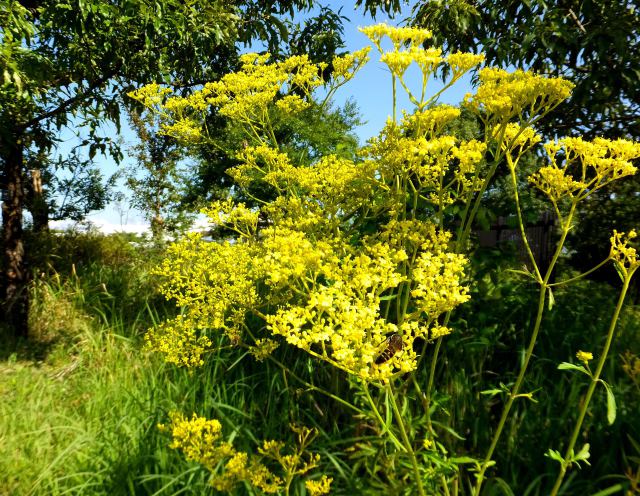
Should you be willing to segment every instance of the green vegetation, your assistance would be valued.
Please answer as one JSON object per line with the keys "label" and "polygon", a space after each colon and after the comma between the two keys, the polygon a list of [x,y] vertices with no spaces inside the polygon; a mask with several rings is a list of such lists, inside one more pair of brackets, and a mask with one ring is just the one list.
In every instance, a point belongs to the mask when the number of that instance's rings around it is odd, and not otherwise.
{"label": "green vegetation", "polygon": [[[0,64],[4,77],[0,90],[0,188],[3,192],[2,301],[6,318],[0,322],[0,495],[153,495],[208,494],[311,496],[338,494],[472,496],[640,495],[640,306],[637,300],[638,217],[632,203],[616,212],[608,201],[635,197],[640,143],[619,138],[616,118],[604,129],[617,139],[573,137],[544,140],[544,133],[566,125],[581,132],[580,115],[625,112],[630,98],[603,104],[608,74],[589,68],[565,114],[561,112],[575,85],[564,78],[484,66],[474,89],[459,106],[441,105],[428,80],[441,76],[447,89],[486,61],[483,53],[444,53],[429,41],[447,40],[476,18],[484,23],[463,40],[469,49],[501,32],[505,15],[514,16],[514,37],[526,12],[557,22],[560,42],[548,44],[542,30],[512,55],[518,60],[543,46],[554,55],[537,61],[541,69],[555,70],[563,56],[592,46],[583,17],[593,6],[565,14],[542,3],[496,6],[459,1],[418,4],[413,27],[371,26],[361,29],[380,53],[392,79],[392,116],[378,135],[362,147],[351,131],[359,119],[354,103],[335,108],[331,97],[367,63],[370,47],[342,56],[342,17],[324,7],[302,26],[280,20],[281,14],[312,5],[307,0],[215,2],[167,2],[90,0],[78,3],[78,21],[67,14],[76,0],[0,0]],[[65,184],[83,199],[66,204],[66,213],[79,218],[103,201],[107,191],[89,162],[97,150],[119,156],[119,145],[97,136],[101,122],[116,121],[126,107],[140,140],[128,184],[152,226],[152,237],[47,231],[50,210],[46,189],[57,183],[48,154],[62,127],[88,126],[89,161],[74,153],[62,166],[89,176]],[[166,245],[165,233],[179,233],[197,206],[210,219],[209,233],[185,233]],[[239,54],[238,43],[257,38],[268,44],[271,52]],[[584,80],[605,83],[597,99],[584,99]],[[368,10],[398,11],[399,2],[361,1]],[[490,61],[504,62],[508,47],[488,46]],[[405,92],[415,108],[399,115],[398,93]],[[482,242],[486,229],[505,231],[498,244]],[[634,9],[622,10],[620,24],[633,30]],[[22,212],[31,209],[33,228],[23,232]],[[597,245],[586,258],[573,250]],[[576,25],[586,38],[571,38]],[[416,26],[427,22],[438,34]]]}
{"label": "green vegetation", "polygon": [[[168,421],[168,412],[181,411],[219,419],[238,445],[250,450],[260,438],[293,439],[287,422],[296,419],[320,431],[311,448],[323,456],[322,472],[334,477],[334,494],[379,494],[389,487],[391,474],[374,446],[381,435],[372,420],[314,390],[312,386],[329,389],[363,405],[342,375],[321,367],[311,372],[309,359],[292,349],[278,350],[273,358],[288,365],[300,380],[270,362],[257,363],[244,349],[229,347],[227,340],[195,374],[165,364],[157,357],[139,350],[145,328],[171,315],[172,311],[154,291],[147,272],[154,263],[148,252],[120,237],[72,236],[56,239],[66,255],[56,259],[55,269],[37,282],[31,316],[35,337],[29,346],[2,356],[0,371],[0,494],[23,495],[79,494],[135,495],[212,494],[207,471],[169,447],[170,437],[155,427]],[[556,294],[556,307],[543,326],[536,360],[527,381],[528,388],[545,390],[535,403],[520,403],[507,426],[508,440],[496,455],[503,479],[489,482],[484,495],[522,494],[545,495],[557,465],[543,456],[548,446],[556,446],[558,434],[577,413],[576,406],[586,391],[586,381],[558,370],[557,364],[573,354],[578,346],[594,351],[602,341],[607,317],[615,304],[616,290],[605,283],[584,282]],[[454,333],[442,348],[443,366],[436,381],[447,386],[437,391],[434,401],[445,406],[463,438],[450,433],[442,439],[454,450],[472,450],[486,446],[499,404],[497,398],[479,394],[499,380],[508,384],[523,341],[521,323],[528,321],[535,296],[524,282],[504,271],[504,252],[496,259],[489,250],[478,268],[486,274],[474,289],[469,305],[462,308]],[[568,494],[592,494],[614,488],[601,494],[626,494],[638,469],[640,430],[636,409],[640,393],[637,362],[635,376],[625,373],[625,353],[638,354],[640,307],[626,306],[605,373],[617,399],[617,419],[613,426],[607,426],[604,395],[596,401],[589,427],[592,465],[570,473]],[[366,463],[366,457],[378,458],[377,466]],[[419,421],[410,430],[422,429]]]}

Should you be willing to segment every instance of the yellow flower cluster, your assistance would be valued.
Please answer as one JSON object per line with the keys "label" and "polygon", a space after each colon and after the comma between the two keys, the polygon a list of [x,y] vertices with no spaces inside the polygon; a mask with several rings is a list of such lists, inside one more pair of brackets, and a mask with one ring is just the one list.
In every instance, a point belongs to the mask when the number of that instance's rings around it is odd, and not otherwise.
{"label": "yellow flower cluster", "polygon": [[611,247],[610,256],[614,263],[622,279],[625,280],[631,277],[640,265],[636,248],[628,245],[637,237],[636,230],[631,230],[628,234],[618,233],[615,229],[611,238]]}
{"label": "yellow flower cluster", "polygon": [[279,343],[273,340],[265,338],[261,338],[256,340],[255,345],[250,347],[249,351],[256,360],[262,362],[275,351],[278,347]]}
{"label": "yellow flower cluster", "polygon": [[354,76],[369,60],[368,54],[370,50],[370,46],[342,56],[335,57],[332,61],[332,77],[336,84],[340,85],[347,81],[351,80]]}
{"label": "yellow flower cluster", "polygon": [[[285,446],[282,442],[265,440],[258,450],[259,456],[236,450],[231,442],[224,441],[221,424],[217,419],[210,420],[193,414],[191,419],[186,418],[180,413],[170,413],[171,424],[167,426],[162,424],[158,426],[161,430],[171,432],[172,437],[171,448],[181,450],[187,459],[201,464],[212,473],[210,483],[217,491],[232,493],[241,483],[246,482],[263,492],[269,494],[288,492],[288,486],[294,477],[304,475],[317,466],[320,459],[319,455],[310,453],[306,450],[317,434],[317,430],[304,427],[291,426],[298,438],[294,450],[287,454],[283,453]],[[332,480],[323,475],[319,481],[309,479],[304,482],[311,494],[321,495],[328,494]],[[262,461],[264,458],[276,461],[284,476],[279,476],[270,471]]]}
{"label": "yellow flower cluster", "polygon": [[514,117],[531,118],[556,106],[567,98],[574,86],[571,82],[560,78],[548,78],[529,72],[518,70],[512,73],[496,68],[484,68],[479,73],[480,84],[474,95],[469,94],[465,96],[465,102],[468,107],[480,113],[486,113],[489,121],[505,122]]}
{"label": "yellow flower cluster", "polygon": [[[631,160],[640,156],[640,144],[621,139],[617,140],[610,140],[602,138],[597,138],[592,141],[587,141],[580,138],[565,138],[554,142],[545,143],[545,148],[550,160],[550,165],[540,169],[529,178],[530,182],[547,195],[552,201],[556,202],[565,197],[574,198],[580,200],[585,198],[597,190],[620,178],[635,174],[637,168],[631,164]],[[559,151],[564,159],[563,167],[558,162]],[[575,174],[570,174],[568,170],[575,170]]]}
{"label": "yellow flower cluster", "polygon": [[[517,123],[503,123],[495,126],[492,132],[492,137],[499,142],[500,146],[503,150],[508,152],[511,159],[514,155],[518,157],[526,151],[534,146],[542,140],[541,136],[537,134],[533,128],[529,127],[522,127]],[[509,166],[515,164],[513,160],[508,161]]]}
{"label": "yellow flower cluster", "polygon": [[[321,74],[327,65],[323,63],[315,64],[309,61],[308,55],[293,56],[281,62],[270,63],[270,55],[250,53],[240,56],[241,70],[227,74],[218,81],[206,83],[203,88],[185,97],[177,96],[165,99],[166,95],[172,91],[156,84],[148,85],[128,94],[151,110],[160,115],[162,121],[162,132],[178,139],[193,143],[203,139],[202,122],[209,108],[215,106],[220,114],[250,127],[265,126],[269,107],[275,102],[277,108],[286,113],[299,112],[309,107],[311,96],[315,89],[325,84]],[[346,77],[347,72],[351,74],[365,62],[366,53],[357,53],[340,58],[337,62],[341,72],[337,76]]]}
{"label": "yellow flower cluster", "polygon": [[232,229],[242,236],[246,237],[250,237],[256,233],[259,216],[259,211],[255,210],[251,210],[243,203],[234,203],[230,197],[225,200],[214,202],[207,207],[202,209],[201,213],[207,216],[213,225],[222,225]]}
{"label": "yellow flower cluster", "polygon": [[449,105],[440,105],[424,110],[418,110],[411,114],[403,113],[403,118],[401,122],[401,127],[408,133],[415,136],[436,136],[440,134],[444,126],[460,116],[460,109]]}
{"label": "yellow flower cluster", "polygon": [[[466,259],[463,255],[452,253],[446,250],[451,233],[443,232],[438,232],[425,242],[422,247],[423,251],[417,259],[417,263],[413,269],[412,276],[415,282],[415,288],[411,293],[415,300],[415,304],[418,312],[426,314],[429,322],[435,322],[438,316],[451,310],[457,306],[469,300],[468,289],[461,284],[461,280],[464,274],[464,267],[466,263]],[[447,334],[446,330],[438,332]]]}
{"label": "yellow flower cluster", "polygon": [[320,480],[313,480],[309,479],[305,481],[305,486],[310,495],[311,496],[321,496],[329,494],[331,484],[333,479],[323,475]]}
{"label": "yellow flower cluster", "polygon": [[308,237],[304,232],[286,228],[274,227],[265,230],[262,243],[264,254],[260,262],[255,262],[262,265],[266,278],[266,283],[273,288],[288,286],[300,279],[305,279],[320,270],[327,260],[334,259],[332,245],[327,241],[316,241]]}
{"label": "yellow flower cluster", "polygon": [[431,240],[436,239],[439,247],[449,242],[450,235],[438,232],[435,225],[431,223],[416,219],[398,220],[393,219],[382,227],[379,233],[369,239],[364,240],[367,244],[377,241],[381,241],[388,244],[395,249],[404,249],[409,253],[415,253],[420,249],[430,249],[433,245]]}
{"label": "yellow flower cluster", "polygon": [[243,162],[231,170],[230,174],[239,185],[246,187],[254,183],[264,182],[272,186],[281,194],[289,193],[297,196],[311,198],[322,203],[327,211],[331,205],[340,205],[345,208],[345,202],[352,202],[369,196],[374,180],[375,169],[332,155],[324,156],[308,167],[295,167],[287,155],[265,145],[254,147],[249,147],[242,152],[239,157]]}
{"label": "yellow flower cluster", "polygon": [[[364,160],[354,161],[331,155],[322,157],[309,166],[299,167],[271,141],[264,123],[267,102],[280,101],[281,110],[298,107],[297,93],[281,98],[277,95],[294,86],[310,93],[318,82],[318,67],[311,65],[305,57],[295,57],[281,63],[269,64],[269,57],[248,54],[242,57],[242,70],[210,85],[186,100],[170,100],[163,111],[187,118],[212,104],[239,123],[245,122],[256,135],[256,146],[248,146],[238,155],[241,163],[230,172],[239,188],[269,185],[277,197],[255,209],[225,199],[203,210],[212,222],[235,230],[238,236],[229,242],[208,243],[193,234],[172,246],[158,273],[166,278],[161,291],[186,309],[181,317],[148,332],[149,346],[163,352],[169,361],[183,365],[199,365],[210,344],[207,334],[222,330],[233,343],[246,342],[256,359],[263,360],[279,345],[274,335],[364,380],[385,381],[416,368],[417,358],[413,344],[416,339],[436,339],[452,331],[438,323],[438,317],[470,298],[463,284],[465,258],[449,251],[450,234],[433,226],[433,218],[416,219],[417,203],[430,200],[436,212],[478,188],[487,145],[476,140],[462,141],[442,133],[447,124],[459,116],[460,110],[449,106],[420,107],[413,115],[405,115],[400,124],[390,122],[362,153]],[[382,27],[368,31],[375,38],[388,35],[398,47],[407,42],[411,60],[431,71],[445,60],[439,50],[419,48],[428,32]],[[334,60],[334,71],[343,77],[366,60],[366,50]],[[447,59],[458,73],[482,61],[469,54],[453,54]],[[266,328],[245,334],[249,313],[267,322]],[[369,222],[386,217],[387,221],[370,234]],[[151,102],[160,89],[139,96]],[[408,195],[414,195],[413,212],[408,213]]]}
{"label": "yellow flower cluster", "polygon": [[[363,155],[375,163],[379,170],[381,180],[385,181],[394,176],[412,176],[412,183],[416,190],[428,198],[435,205],[441,209],[478,187],[482,183],[473,179],[480,174],[485,161],[486,144],[475,140],[459,141],[454,136],[444,135],[438,136],[437,131],[447,122],[455,117],[456,113],[445,107],[436,108],[420,112],[414,116],[405,116],[400,127],[389,121],[379,137],[371,139],[368,147],[363,151]],[[416,130],[420,128],[420,134],[416,135]]]}
{"label": "yellow flower cluster", "polygon": [[[188,419],[179,413],[172,413],[170,426],[160,425],[161,430],[171,431],[172,439],[171,448],[181,450],[187,459],[201,464],[213,473],[210,483],[218,491],[231,492],[240,484],[245,481],[267,494],[276,494],[283,488],[283,480],[271,472],[261,463],[257,457],[236,450],[231,443],[223,440],[222,433],[222,427],[219,421],[215,419],[211,420],[193,414],[192,418]],[[218,467],[223,463],[223,470],[221,474],[216,474]]]}
{"label": "yellow flower cluster", "polygon": [[[298,235],[298,241],[290,240],[291,252],[296,253],[296,247],[305,246],[300,252],[309,255],[297,261],[298,272],[284,271],[284,278],[306,280],[301,288],[299,303],[283,305],[275,314],[266,317],[269,331],[285,338],[288,343],[365,380],[387,380],[396,374],[415,370],[416,356],[412,344],[417,337],[431,339],[450,333],[449,329],[437,325],[437,316],[468,300],[467,290],[461,283],[465,258],[447,251],[450,234],[436,230],[434,226],[416,221],[393,221],[382,233],[379,242],[373,237],[367,239],[362,249],[340,257],[333,255],[328,244],[319,253],[308,240]],[[403,282],[412,285],[411,318],[395,325],[383,317],[382,304],[389,292],[395,290]],[[404,350],[379,363],[379,357],[385,348],[388,336],[401,335]],[[398,268],[408,260],[404,247],[420,252],[410,279],[398,272]],[[291,264],[283,263],[282,248],[266,250],[276,256],[267,260],[268,271],[279,273]]]}
{"label": "yellow flower cluster", "polygon": [[[313,89],[325,83],[320,76],[325,64],[312,64],[306,55],[292,57],[282,62],[269,63],[269,55],[246,54],[241,57],[242,67],[240,71],[225,75],[220,81],[206,85],[203,91],[210,104],[218,106],[220,114],[242,122],[261,122],[266,109],[276,98],[279,92],[287,93],[292,89],[302,90],[305,95],[310,95]],[[308,104],[303,97],[291,93],[283,105],[289,110],[306,108]]]}
{"label": "yellow flower cluster", "polygon": [[585,182],[575,180],[567,173],[566,169],[562,169],[555,166],[541,167],[538,171],[529,177],[529,182],[549,197],[553,202],[557,202],[565,197],[574,198],[584,191],[588,187]]}
{"label": "yellow flower cluster", "polygon": [[186,308],[186,313],[147,332],[147,342],[149,347],[165,354],[165,360],[181,365],[193,366],[202,365],[202,355],[211,342],[202,335],[211,330],[223,330],[234,343],[238,341],[246,312],[258,306],[261,301],[255,282],[264,277],[261,267],[253,262],[262,255],[260,247],[250,242],[222,243],[205,241],[197,234],[189,234],[182,240],[170,246],[167,257],[155,272],[164,278],[159,290],[169,299],[174,299],[178,305]]}
{"label": "yellow flower cluster", "polygon": [[[377,368],[374,363],[381,350],[380,347],[388,335],[398,332],[398,327],[380,316],[380,298],[385,291],[396,287],[404,279],[396,270],[398,263],[406,259],[406,252],[394,250],[383,244],[366,247],[365,252],[329,261],[321,266],[314,278],[318,281],[309,289],[308,298],[304,304],[283,306],[276,314],[267,317],[268,328],[274,334],[283,336],[287,342],[364,379],[381,379],[392,375],[392,368],[389,363]],[[402,359],[394,357],[394,364],[403,369],[409,369],[415,356],[408,352]]]}
{"label": "yellow flower cluster", "polygon": [[165,96],[173,92],[170,88],[165,88],[156,83],[150,83],[126,94],[128,96],[148,106],[154,106],[162,104]]}
{"label": "yellow flower cluster", "polygon": [[359,28],[359,30],[367,36],[382,53],[381,44],[382,40],[386,35],[390,38],[396,50],[400,48],[403,44],[409,44],[415,47],[422,45],[428,39],[432,37],[431,31],[425,29],[406,27],[398,27],[390,26],[385,23]]}
{"label": "yellow flower cluster", "polygon": [[[467,72],[484,61],[484,54],[463,53],[459,52],[444,57],[440,48],[429,47],[425,49],[422,45],[426,39],[431,38],[432,33],[424,29],[404,27],[392,27],[384,23],[359,29],[374,43],[381,54],[381,61],[388,66],[393,76],[398,78],[402,86],[408,94],[410,100],[420,110],[424,110],[436,97],[425,100],[426,83],[442,64],[448,64],[452,74],[450,80],[442,91],[450,86]],[[422,73],[422,86],[419,99],[415,96],[404,81],[403,76],[413,62],[417,65]],[[385,36],[389,37],[394,47],[392,51],[385,51],[382,46],[382,41]],[[403,45],[409,48],[403,49]]]}
{"label": "yellow flower cluster", "polygon": [[456,52],[447,56],[446,61],[453,71],[454,79],[483,63],[485,59],[485,54],[476,54],[464,52]]}
{"label": "yellow flower cluster", "polygon": [[277,462],[289,479],[294,476],[300,475],[304,475],[317,466],[320,460],[320,455],[307,452],[307,448],[317,435],[317,430],[303,426],[290,425],[291,429],[296,433],[297,437],[296,448],[287,454],[283,453],[285,446],[284,442],[274,441],[264,441],[262,447],[258,450],[261,455]]}
{"label": "yellow flower cluster", "polygon": [[145,335],[145,348],[151,350],[162,353],[166,362],[185,367],[201,367],[204,363],[203,356],[211,347],[212,341],[203,333],[207,330],[207,326],[199,326],[198,322],[181,315],[172,320],[168,320],[149,330]]}

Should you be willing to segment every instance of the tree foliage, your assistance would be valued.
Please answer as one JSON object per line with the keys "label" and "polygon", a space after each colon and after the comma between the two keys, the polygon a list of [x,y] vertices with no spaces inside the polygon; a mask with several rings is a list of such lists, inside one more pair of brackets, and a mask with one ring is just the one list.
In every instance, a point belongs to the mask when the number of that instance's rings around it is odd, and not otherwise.
{"label": "tree foliage", "polygon": [[258,37],[274,47],[287,34],[285,24],[278,20],[278,15],[311,6],[310,0],[256,0],[244,1],[164,0],[160,2],[148,0],[0,0],[0,21],[2,28],[0,51],[0,162],[2,169],[4,252],[3,307],[21,336],[26,334],[28,301],[25,290],[29,275],[24,265],[25,248],[22,237],[22,211],[25,205],[25,155],[31,150],[38,152],[50,150],[61,128],[85,129],[90,159],[96,152],[109,153],[118,159],[122,156],[119,145],[100,128],[105,121],[112,121],[119,128],[123,92],[142,82],[171,81],[181,89],[213,80],[228,71],[237,51],[236,41],[247,43]]}
{"label": "tree foliage", "polygon": [[[489,64],[530,69],[540,73],[564,77],[572,81],[576,86],[569,102],[551,116],[541,129],[551,135],[577,133],[587,137],[599,136],[636,138],[640,136],[640,89],[637,83],[640,78],[640,4],[636,0],[625,2],[619,0],[585,1],[572,0],[559,3],[551,3],[539,0],[511,0],[502,2],[458,0],[437,0],[419,3],[414,7],[411,24],[433,30],[433,43],[450,51],[460,50],[485,53]],[[388,10],[393,6],[399,11],[398,2],[383,2],[379,0],[367,0],[363,3],[369,11]]]}

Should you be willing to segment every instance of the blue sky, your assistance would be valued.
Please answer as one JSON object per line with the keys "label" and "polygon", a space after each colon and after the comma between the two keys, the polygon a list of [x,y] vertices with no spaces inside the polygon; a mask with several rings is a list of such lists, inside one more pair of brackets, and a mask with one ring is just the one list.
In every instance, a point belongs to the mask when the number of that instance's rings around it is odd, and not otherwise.
{"label": "blue sky", "polygon": [[[364,124],[355,130],[362,143],[379,132],[392,111],[391,77],[385,65],[379,62],[379,53],[373,47],[370,53],[371,60],[352,81],[339,89],[334,98],[336,105],[344,104],[348,99],[357,102]],[[362,8],[343,7],[346,2],[329,1],[326,5],[335,10],[342,6],[341,14],[350,19],[344,25],[346,50],[353,51],[369,45],[369,41],[357,28],[381,22],[386,22],[391,25],[399,25],[410,13],[410,7],[406,7],[394,20],[380,14],[374,21],[369,15],[365,16]],[[107,231],[118,230],[131,230],[140,231],[146,227],[141,213],[129,208],[126,202],[119,204],[111,204],[106,209],[90,214],[88,220]],[[466,93],[472,89],[469,76],[445,92],[440,100],[441,103],[458,104]],[[118,168],[112,160],[96,157],[100,161],[100,166],[106,176],[113,174]],[[131,130],[123,126],[122,138],[125,143],[124,149],[133,144],[135,139]],[[411,110],[411,105],[400,88],[398,92],[398,110],[404,109]],[[436,81],[430,81],[429,94],[436,91],[442,86]],[[72,148],[74,139],[70,137],[60,149]],[[115,133],[115,128],[107,126],[104,131],[109,134]],[[125,157],[122,167],[132,163],[129,158]],[[411,76],[410,68],[405,79],[410,82]],[[302,20],[310,14],[305,14],[295,20]]]}

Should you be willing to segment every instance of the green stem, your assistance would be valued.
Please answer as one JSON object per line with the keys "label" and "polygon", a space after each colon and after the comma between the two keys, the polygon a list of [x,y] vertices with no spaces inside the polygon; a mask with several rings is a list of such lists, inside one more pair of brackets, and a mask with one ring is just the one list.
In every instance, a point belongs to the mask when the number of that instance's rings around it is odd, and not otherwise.
{"label": "green stem", "polygon": [[475,496],[479,496],[485,473],[491,461],[493,453],[497,445],[511,408],[516,398],[520,387],[523,381],[533,350],[536,341],[542,318],[547,287],[543,285],[540,289],[537,315],[532,335],[527,349],[525,355],[524,362],[504,408],[497,428],[492,439],[492,441],[484,459],[479,473],[477,477],[476,487],[473,493]]}
{"label": "green stem", "polygon": [[389,382],[386,387],[389,396],[391,400],[392,408],[406,449],[409,454],[412,464],[416,481],[418,488],[418,492],[420,496],[426,496],[423,485],[415,453],[409,440],[401,413],[396,402],[394,392]]}
{"label": "green stem", "polygon": [[616,326],[619,316],[629,285],[631,279],[629,275],[624,281],[623,285],[609,328],[606,342],[595,372],[592,377],[585,399],[581,407],[578,418],[564,456],[564,460],[561,466],[560,471],[550,494],[552,496],[556,496],[564,478],[567,469],[570,465],[570,458],[571,458],[590,402],[605,364],[610,347],[612,343]]}
{"label": "green stem", "polygon": [[405,448],[395,435],[389,430],[387,425],[381,415],[369,393],[368,388],[368,384],[363,380],[363,388],[366,397],[384,433],[386,432],[399,450],[404,450]]}
{"label": "green stem", "polygon": [[392,102],[393,122],[395,125],[396,121],[396,97],[397,93],[396,84],[396,76],[392,74]]}
{"label": "green stem", "polygon": [[[537,339],[542,319],[548,286],[548,282],[558,259],[567,236],[576,207],[576,203],[574,201],[568,215],[562,235],[550,264],[543,280],[540,285],[538,308],[534,326],[521,368],[515,383],[511,390],[489,448],[481,466],[477,479],[476,486],[472,494],[475,496],[480,496],[480,492],[484,478],[484,475],[492,459],[492,456],[499,440],[512,406],[517,397],[525,376]],[[521,231],[525,237],[524,227],[520,216]]]}
{"label": "green stem", "polygon": [[[495,172],[500,161],[499,154],[498,154],[487,175],[480,189],[477,194],[477,199],[469,215],[469,206],[470,202],[466,202],[466,206],[461,221],[455,246],[456,253],[461,253],[466,243],[466,240],[470,233],[470,229],[480,204],[481,198]],[[424,403],[429,431],[433,433],[431,418],[429,411],[437,361],[443,337],[439,337],[437,341],[431,361],[427,387],[425,393],[425,399]],[[445,316],[443,325],[446,326],[450,318],[452,312],[448,311]]]}
{"label": "green stem", "polygon": [[550,287],[560,286],[580,279],[592,273],[610,261],[612,257],[608,257],[597,265],[589,270],[576,276],[572,278],[561,281],[547,285]]}
{"label": "green stem", "polygon": [[517,179],[515,171],[515,164],[507,152],[506,156],[509,167],[512,180],[512,185],[514,189],[514,197],[519,224],[521,236],[537,278],[539,284],[542,278],[534,256],[527,238],[519,198]]}

